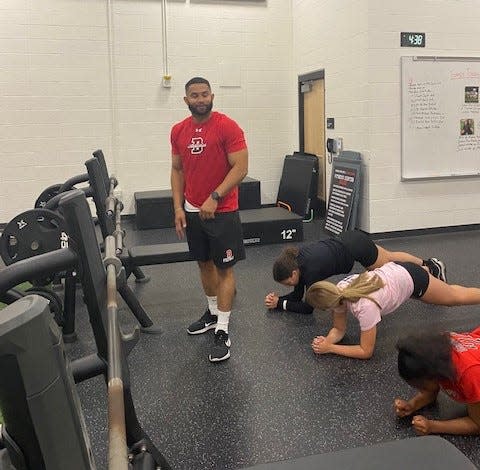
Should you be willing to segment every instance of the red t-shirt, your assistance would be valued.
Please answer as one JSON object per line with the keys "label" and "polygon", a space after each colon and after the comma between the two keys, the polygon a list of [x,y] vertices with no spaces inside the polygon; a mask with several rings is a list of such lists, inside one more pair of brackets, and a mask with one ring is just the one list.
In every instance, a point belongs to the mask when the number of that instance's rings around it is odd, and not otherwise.
{"label": "red t-shirt", "polygon": [[[171,139],[172,153],[181,157],[182,164],[185,180],[184,196],[187,201],[199,208],[225,178],[231,168],[227,158],[228,154],[242,150],[247,147],[243,131],[234,120],[219,112],[212,112],[210,117],[206,122],[196,123],[191,116],[174,125],[171,131]],[[236,187],[222,197],[217,206],[217,212],[230,212],[238,209],[238,188]]]}
{"label": "red t-shirt", "polygon": [[475,403],[480,402],[480,328],[468,333],[450,333],[452,346],[452,361],[457,374],[456,381],[451,381],[443,380],[439,382],[441,387],[451,398],[464,403]]}

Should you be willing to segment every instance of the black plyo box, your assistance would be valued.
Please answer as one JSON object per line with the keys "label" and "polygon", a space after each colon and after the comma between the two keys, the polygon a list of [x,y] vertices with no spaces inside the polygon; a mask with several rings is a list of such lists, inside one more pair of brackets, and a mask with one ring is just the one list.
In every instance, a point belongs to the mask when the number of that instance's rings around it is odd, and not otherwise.
{"label": "black plyo box", "polygon": [[291,242],[296,243],[303,241],[303,218],[297,214],[291,212],[281,207],[268,207],[259,209],[245,210],[240,211],[240,217],[242,225],[244,242],[245,245],[287,243]]}
{"label": "black plyo box", "polygon": [[[138,229],[170,228],[174,226],[174,218],[172,193],[169,188],[164,190],[156,190],[135,192],[134,195],[136,211],[136,224]],[[261,207],[260,192],[260,181],[254,179],[246,176],[239,187],[239,209],[255,209]]]}
{"label": "black plyo box", "polygon": [[260,181],[253,178],[246,176],[239,186],[239,210],[250,209],[256,209],[261,207],[260,185]]}
{"label": "black plyo box", "polygon": [[150,191],[145,191],[135,192],[134,195],[136,210],[136,225],[138,229],[169,228],[174,226],[174,219],[173,202],[171,190],[154,190]]}

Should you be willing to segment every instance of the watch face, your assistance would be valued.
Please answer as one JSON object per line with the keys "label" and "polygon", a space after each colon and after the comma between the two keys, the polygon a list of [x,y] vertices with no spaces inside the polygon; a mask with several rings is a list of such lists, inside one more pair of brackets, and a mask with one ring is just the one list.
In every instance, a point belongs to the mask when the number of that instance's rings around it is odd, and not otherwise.
{"label": "watch face", "polygon": [[211,193],[212,200],[213,198],[216,202],[217,201],[221,198],[220,197],[218,193],[214,191],[214,192]]}

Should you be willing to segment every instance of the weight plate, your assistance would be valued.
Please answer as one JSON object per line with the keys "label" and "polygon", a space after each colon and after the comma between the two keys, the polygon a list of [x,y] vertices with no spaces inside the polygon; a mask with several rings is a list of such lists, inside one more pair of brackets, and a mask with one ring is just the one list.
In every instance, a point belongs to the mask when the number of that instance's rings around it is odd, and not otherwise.
{"label": "weight plate", "polygon": [[52,277],[45,277],[33,279],[29,279],[29,281],[33,286],[42,287],[48,286],[52,283],[54,279],[54,275],[50,276]]}
{"label": "weight plate", "polygon": [[40,195],[37,199],[34,206],[36,208],[44,208],[47,202],[52,198],[58,194],[58,190],[60,189],[62,185],[60,184],[56,184],[46,188]]}
{"label": "weight plate", "polygon": [[7,224],[0,239],[0,255],[7,266],[18,261],[61,248],[66,248],[69,244],[69,237],[66,230],[66,223],[61,215],[53,211],[45,209],[32,209],[18,215]]}

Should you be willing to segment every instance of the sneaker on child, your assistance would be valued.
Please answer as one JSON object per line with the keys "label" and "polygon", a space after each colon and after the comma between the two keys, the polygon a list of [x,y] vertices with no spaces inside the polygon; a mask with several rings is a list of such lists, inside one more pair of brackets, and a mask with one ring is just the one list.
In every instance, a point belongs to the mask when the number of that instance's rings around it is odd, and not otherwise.
{"label": "sneaker on child", "polygon": [[429,258],[426,262],[426,264],[429,270],[432,275],[433,276],[443,281],[443,282],[447,282],[446,272],[446,268],[444,263],[440,260],[436,258]]}

